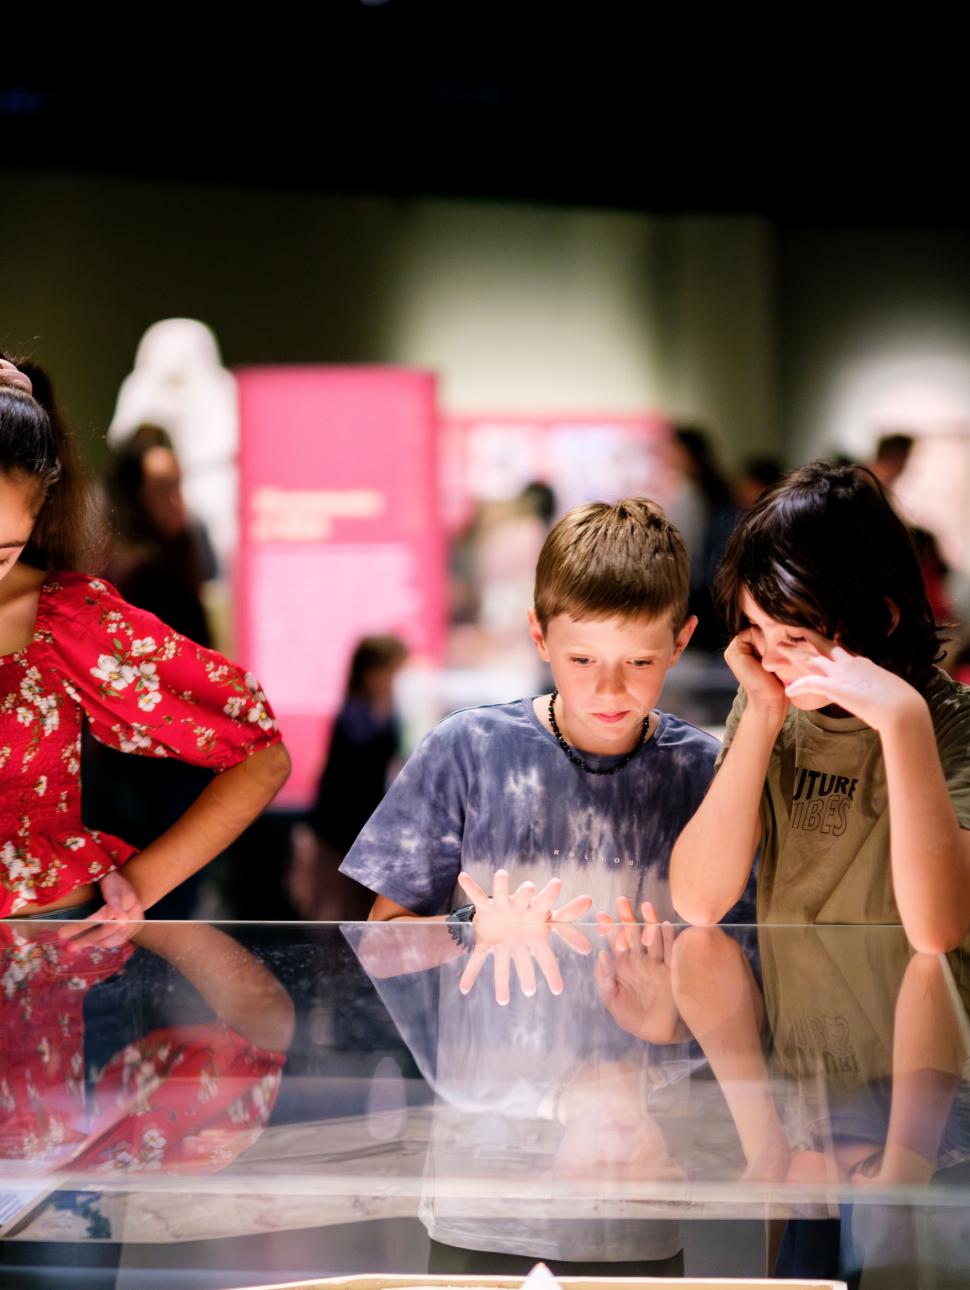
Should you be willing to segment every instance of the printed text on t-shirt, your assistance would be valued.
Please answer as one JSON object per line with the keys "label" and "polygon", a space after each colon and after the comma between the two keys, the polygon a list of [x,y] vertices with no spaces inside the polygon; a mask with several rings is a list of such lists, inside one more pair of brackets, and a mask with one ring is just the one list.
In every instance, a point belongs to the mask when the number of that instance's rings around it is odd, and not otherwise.
{"label": "printed text on t-shirt", "polygon": [[840,836],[846,830],[849,814],[859,781],[855,778],[797,766],[791,812],[791,828],[798,830]]}

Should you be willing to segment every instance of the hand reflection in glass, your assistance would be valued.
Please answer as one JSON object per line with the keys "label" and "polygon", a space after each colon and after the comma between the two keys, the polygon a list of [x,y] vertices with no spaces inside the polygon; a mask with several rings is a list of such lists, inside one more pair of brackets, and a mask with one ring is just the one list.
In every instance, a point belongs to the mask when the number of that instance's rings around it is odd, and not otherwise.
{"label": "hand reflection in glass", "polygon": [[[967,1054],[948,989],[945,967],[937,956],[915,954],[908,960],[896,1000],[892,1044],[891,1086],[880,1079],[859,1082],[858,1093],[870,1092],[870,1107],[886,1101],[887,1119],[874,1120],[868,1135],[819,1126],[812,1132],[810,1148],[792,1152],[773,1100],[760,1034],[765,1012],[760,993],[741,948],[718,928],[690,928],[677,938],[672,956],[673,991],[684,1018],[703,1049],[723,1091],[747,1161],[745,1180],[833,1184],[839,1181],[870,1188],[927,1184],[939,1167],[941,1148]],[[837,1000],[826,998],[826,1007],[837,1007]]]}
{"label": "hand reflection in glass", "polygon": [[927,1184],[937,1170],[942,1142],[967,1056],[940,958],[917,953],[908,962],[896,1002],[893,1041],[892,1090],[884,1144],[843,1139],[835,1143],[835,1154],[840,1176],[861,1188]]}
{"label": "hand reflection in glass", "polygon": [[641,904],[644,925],[638,924],[630,900],[621,896],[616,902],[619,923],[602,911],[597,917],[599,933],[608,939],[612,954],[602,949],[596,963],[596,980],[603,1003],[619,1027],[643,1041],[656,1044],[670,1044],[687,1040],[690,1036],[674,1001],[670,972],[670,964],[674,942],[674,928],[669,922],[659,922],[653,905],[648,900]]}
{"label": "hand reflection in glass", "polygon": [[743,951],[738,944],[717,927],[689,927],[676,938],[671,957],[673,996],[684,1022],[700,1044],[723,1093],[736,1128],[747,1164],[743,1177],[745,1181],[782,1181],[788,1170],[792,1154],[772,1096],[760,1036],[765,1013],[761,995]]}
{"label": "hand reflection in glass", "polygon": [[[809,1166],[828,1181],[846,1182],[866,1194],[867,1203],[852,1206],[851,1249],[845,1257],[863,1273],[863,1284],[887,1274],[893,1285],[923,1284],[928,1274],[933,1283],[964,1284],[965,1236],[962,1223],[936,1223],[930,1228],[931,1254],[920,1208],[899,1203],[898,1192],[927,1188],[940,1170],[965,1163],[968,1153],[965,1105],[953,1108],[968,1054],[941,957],[916,953],[907,962],[894,1006],[891,1084],[879,1079],[863,1087],[869,1114],[849,1117],[847,1125],[833,1125],[832,1140],[822,1148],[794,1156],[788,1179],[804,1177]],[[957,1274],[952,1282],[943,1269]]]}
{"label": "hand reflection in glass", "polygon": [[660,1126],[643,1106],[642,1068],[621,1062],[592,1062],[570,1079],[557,1100],[556,1117],[565,1127],[549,1177],[602,1177],[677,1181],[686,1177],[683,1168],[671,1157]]}
{"label": "hand reflection in glass", "polygon": [[532,882],[524,882],[510,896],[508,872],[499,869],[494,876],[493,896],[489,896],[468,873],[460,873],[458,882],[476,909],[471,925],[475,935],[475,943],[459,982],[460,993],[469,994],[489,956],[494,960],[495,999],[502,1006],[510,1002],[511,969],[514,964],[523,994],[530,997],[536,993],[536,963],[554,995],[562,994],[563,982],[551,941],[554,936],[562,940],[573,952],[585,955],[592,951],[592,943],[585,935],[569,925],[584,915],[593,904],[590,896],[580,896],[555,909],[561,886],[559,878],[552,878],[539,893]]}

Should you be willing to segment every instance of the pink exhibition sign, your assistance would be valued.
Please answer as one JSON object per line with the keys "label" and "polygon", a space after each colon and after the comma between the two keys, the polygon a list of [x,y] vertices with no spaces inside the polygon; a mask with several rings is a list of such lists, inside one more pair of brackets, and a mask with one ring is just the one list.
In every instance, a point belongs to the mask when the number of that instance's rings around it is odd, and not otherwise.
{"label": "pink exhibition sign", "polygon": [[240,405],[240,545],[236,577],[236,653],[261,681],[279,717],[295,768],[276,805],[300,810],[311,802],[333,720],[342,700],[351,653],[362,635],[391,632],[403,637],[416,659],[440,663],[445,629],[445,562],[438,502],[435,385],[432,374],[385,367],[265,367],[237,371]]}

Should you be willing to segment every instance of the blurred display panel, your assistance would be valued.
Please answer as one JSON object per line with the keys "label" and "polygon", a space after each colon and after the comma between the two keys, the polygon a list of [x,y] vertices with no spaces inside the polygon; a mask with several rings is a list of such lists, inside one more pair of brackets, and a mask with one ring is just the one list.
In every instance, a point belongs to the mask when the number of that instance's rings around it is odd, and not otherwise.
{"label": "blurred display panel", "polygon": [[559,513],[586,500],[614,500],[625,495],[646,494],[663,501],[670,487],[663,451],[668,435],[668,423],[658,415],[647,413],[633,417],[487,414],[443,418],[441,430],[441,495],[443,519],[447,533],[457,533],[469,522],[479,504],[511,500],[533,481],[542,481],[554,489]]}
{"label": "blurred display panel", "polygon": [[246,368],[238,373],[241,417],[241,536],[235,612],[239,654],[259,677],[275,708],[294,760],[293,775],[277,803],[299,809],[312,797],[332,719],[342,701],[352,649],[363,634],[392,632],[404,639],[420,663],[440,660],[444,626],[443,552],[437,504],[434,378],[394,368]]}

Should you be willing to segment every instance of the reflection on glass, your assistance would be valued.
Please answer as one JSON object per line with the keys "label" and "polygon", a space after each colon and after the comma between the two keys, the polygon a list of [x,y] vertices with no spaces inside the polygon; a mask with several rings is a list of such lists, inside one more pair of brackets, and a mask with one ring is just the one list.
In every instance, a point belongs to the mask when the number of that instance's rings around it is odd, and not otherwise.
{"label": "reflection on glass", "polygon": [[[45,1193],[65,1172],[110,1178],[139,1172],[202,1173],[220,1171],[258,1139],[275,1104],[293,1026],[293,1004],[274,978],[243,948],[220,931],[203,925],[148,924],[128,943],[113,949],[62,940],[56,923],[0,925],[0,1164],[8,1190],[5,1227],[13,1226],[22,1207]],[[153,968],[163,962],[191,987],[208,1015],[198,1021],[167,1017],[155,994],[161,978]]]}
{"label": "reflection on glass", "polygon": [[[498,1002],[487,956],[471,989],[461,989],[478,943],[458,941],[443,922],[261,926],[148,925],[125,947],[67,949],[50,923],[0,926],[0,1190],[5,1194],[4,1234],[44,1248],[77,1241],[138,1243],[143,1266],[190,1259],[193,1242],[210,1242],[213,1261],[236,1237],[349,1230],[367,1220],[417,1219],[442,1246],[579,1262],[652,1262],[691,1252],[695,1218],[777,1218],[796,1223],[843,1215],[843,1253],[857,1267],[965,1270],[963,1229],[970,1206],[970,1088],[966,1082],[968,973],[960,954],[941,959],[911,954],[901,929],[885,927],[685,929],[640,922],[626,903],[595,923],[563,923],[593,948],[583,953],[552,932],[557,972],[521,973],[509,949],[508,1002]],[[380,1256],[367,1227],[350,1266],[395,1268],[393,1250]],[[305,1265],[288,1266],[283,1242],[265,1249],[277,1281],[300,1275]]]}

